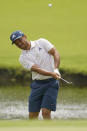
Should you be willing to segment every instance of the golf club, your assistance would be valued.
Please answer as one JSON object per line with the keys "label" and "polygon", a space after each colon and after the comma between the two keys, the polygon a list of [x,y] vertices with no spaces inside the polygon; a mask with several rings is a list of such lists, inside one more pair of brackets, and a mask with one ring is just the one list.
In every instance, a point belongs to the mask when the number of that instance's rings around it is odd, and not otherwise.
{"label": "golf club", "polygon": [[60,78],[61,80],[68,84],[72,84],[73,83],[66,80],[61,77]]}

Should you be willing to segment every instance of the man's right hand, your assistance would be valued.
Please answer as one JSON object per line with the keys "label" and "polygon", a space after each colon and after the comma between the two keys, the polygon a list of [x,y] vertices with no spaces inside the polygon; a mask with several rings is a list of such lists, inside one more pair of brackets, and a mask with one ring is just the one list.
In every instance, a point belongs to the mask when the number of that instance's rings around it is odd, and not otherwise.
{"label": "man's right hand", "polygon": [[52,75],[51,76],[56,79],[60,79],[60,75],[59,77],[58,73],[52,72]]}

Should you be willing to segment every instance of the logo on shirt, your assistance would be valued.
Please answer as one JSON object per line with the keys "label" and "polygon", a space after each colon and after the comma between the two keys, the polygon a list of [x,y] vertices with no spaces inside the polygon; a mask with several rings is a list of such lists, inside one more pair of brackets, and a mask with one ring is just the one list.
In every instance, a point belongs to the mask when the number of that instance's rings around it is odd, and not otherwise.
{"label": "logo on shirt", "polygon": [[39,52],[42,48],[39,47]]}

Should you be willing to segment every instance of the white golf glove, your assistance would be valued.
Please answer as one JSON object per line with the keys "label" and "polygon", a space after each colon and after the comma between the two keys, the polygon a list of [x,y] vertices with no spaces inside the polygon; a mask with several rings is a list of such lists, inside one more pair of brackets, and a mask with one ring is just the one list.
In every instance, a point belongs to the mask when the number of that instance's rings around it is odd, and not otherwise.
{"label": "white golf glove", "polygon": [[58,68],[54,69],[54,72],[58,74],[61,79],[61,75],[58,69],[56,69]]}

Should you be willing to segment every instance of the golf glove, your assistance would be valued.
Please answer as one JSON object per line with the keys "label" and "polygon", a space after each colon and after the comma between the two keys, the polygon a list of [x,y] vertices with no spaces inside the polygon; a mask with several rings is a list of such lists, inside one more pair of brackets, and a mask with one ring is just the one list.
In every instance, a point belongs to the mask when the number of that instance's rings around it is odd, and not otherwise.
{"label": "golf glove", "polygon": [[55,74],[56,72],[61,78],[61,75],[58,69],[56,69],[58,68],[54,69]]}

